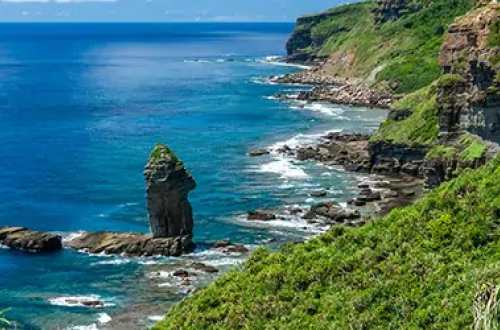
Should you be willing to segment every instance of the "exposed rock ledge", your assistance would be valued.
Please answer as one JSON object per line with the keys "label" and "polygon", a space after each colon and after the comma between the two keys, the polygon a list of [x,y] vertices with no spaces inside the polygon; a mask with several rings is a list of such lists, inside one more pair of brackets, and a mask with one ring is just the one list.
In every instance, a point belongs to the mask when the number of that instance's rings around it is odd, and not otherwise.
{"label": "exposed rock ledge", "polygon": [[[384,108],[388,108],[394,100],[394,96],[389,93],[372,89],[362,83],[351,81],[337,77],[331,76],[322,72],[318,66],[314,68],[291,74],[280,76],[272,77],[271,81],[276,83],[291,84],[300,84],[311,85],[314,87],[309,91],[303,91],[293,97],[299,100],[312,102],[319,101],[350,105]],[[288,97],[285,95],[280,95],[280,97]]]}
{"label": "exposed rock ledge", "polygon": [[154,238],[150,236],[132,233],[123,233],[98,232],[94,233],[85,233],[65,243],[68,247],[79,250],[91,253],[117,254],[129,256],[154,256],[158,255],[165,256],[179,256],[188,251],[192,251],[194,246],[190,236],[182,236],[167,238]]}
{"label": "exposed rock ledge", "polygon": [[21,250],[29,252],[51,252],[59,250],[62,248],[62,241],[60,236],[48,233],[35,231],[20,227],[0,227],[0,244],[4,245],[13,249]]}

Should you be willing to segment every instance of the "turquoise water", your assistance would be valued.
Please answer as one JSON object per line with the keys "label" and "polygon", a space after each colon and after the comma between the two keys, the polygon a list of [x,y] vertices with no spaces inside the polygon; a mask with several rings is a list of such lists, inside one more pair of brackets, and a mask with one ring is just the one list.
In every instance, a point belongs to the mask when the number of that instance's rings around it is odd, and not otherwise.
{"label": "turquoise water", "polygon": [[[329,198],[341,201],[354,194],[359,177],[339,170],[310,163],[299,163],[274,155],[258,158],[247,157],[247,152],[253,148],[308,142],[327,130],[372,131],[385,116],[384,111],[316,104],[284,103],[269,97],[279,91],[293,91],[305,87],[272,85],[266,82],[267,76],[292,72],[298,68],[271,64],[267,56],[282,55],[286,39],[293,28],[292,24],[43,24],[3,25],[0,35],[0,225],[17,225],[71,235],[83,230],[148,231],[142,171],[152,146],[159,141],[171,146],[193,174],[199,186],[190,196],[194,211],[197,251],[185,260],[201,260],[224,269],[240,261],[242,257],[212,254],[207,248],[210,241],[224,238],[253,247],[273,240],[277,244],[291,240],[299,240],[320,230],[294,218],[265,225],[251,225],[242,220],[242,213],[257,208],[276,208],[282,213],[288,206],[314,204],[308,193],[319,188],[329,189]],[[150,275],[183,263],[183,258],[130,259],[89,255],[67,250],[52,255],[32,255],[0,248],[0,308],[11,307],[8,316],[22,329],[54,329],[78,326],[104,327],[119,321],[119,329],[146,327],[172,303],[183,297],[186,291],[167,279]],[[61,296],[94,296],[107,302],[106,308],[98,310],[59,304]],[[198,284],[203,285],[212,279],[201,277]]]}

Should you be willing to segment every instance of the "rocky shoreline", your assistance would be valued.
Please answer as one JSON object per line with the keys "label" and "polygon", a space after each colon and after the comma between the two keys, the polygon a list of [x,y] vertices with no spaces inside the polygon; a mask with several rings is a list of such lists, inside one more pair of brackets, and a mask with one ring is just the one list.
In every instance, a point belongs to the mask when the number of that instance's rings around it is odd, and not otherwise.
{"label": "rocky shoreline", "polygon": [[313,88],[309,91],[302,91],[295,95],[280,94],[278,97],[283,99],[287,98],[310,102],[327,102],[337,104],[383,108],[389,108],[396,97],[388,92],[375,90],[362,83],[343,78],[328,75],[323,73],[320,66],[315,66],[302,71],[281,76],[276,76],[269,78],[272,83],[288,84],[309,85]]}

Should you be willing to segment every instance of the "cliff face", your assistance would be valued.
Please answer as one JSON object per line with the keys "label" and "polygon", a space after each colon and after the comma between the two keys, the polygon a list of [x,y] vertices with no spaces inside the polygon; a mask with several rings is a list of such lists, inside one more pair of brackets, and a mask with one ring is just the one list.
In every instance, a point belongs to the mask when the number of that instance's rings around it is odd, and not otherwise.
{"label": "cliff face", "polygon": [[440,98],[441,107],[440,116],[441,129],[443,133],[455,132],[459,130],[465,130],[479,135],[486,139],[493,140],[500,144],[500,46],[498,40],[500,21],[500,4],[492,3],[475,10],[465,16],[458,19],[450,26],[440,53],[439,60],[444,72],[460,76],[463,80],[442,91]]}
{"label": "cliff face", "polygon": [[188,199],[188,193],[196,187],[195,181],[179,159],[165,145],[157,145],[152,152],[150,159],[145,168],[144,176],[145,174],[147,197],[147,205],[152,233],[154,238],[174,237],[183,236],[191,236],[193,227],[192,209]]}
{"label": "cliff face", "polygon": [[398,19],[403,11],[408,8],[408,0],[377,0],[377,7],[374,9],[375,19],[377,23],[383,23],[391,20]]}

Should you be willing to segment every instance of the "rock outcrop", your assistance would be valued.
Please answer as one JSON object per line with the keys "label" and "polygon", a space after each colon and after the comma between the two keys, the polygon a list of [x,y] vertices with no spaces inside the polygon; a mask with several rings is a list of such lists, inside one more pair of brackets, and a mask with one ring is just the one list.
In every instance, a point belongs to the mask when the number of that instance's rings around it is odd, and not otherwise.
{"label": "rock outcrop", "polygon": [[192,209],[188,199],[188,193],[196,187],[196,183],[191,175],[185,168],[183,164],[168,147],[160,144],[154,147],[144,173],[146,179],[147,205],[151,230],[154,238],[167,238],[188,236],[192,237],[193,223]]}
{"label": "rock outcrop", "polygon": [[500,38],[500,5],[495,1],[485,5],[456,20],[449,28],[439,56],[439,62],[445,72],[457,77],[446,86],[444,86],[438,96],[440,107],[440,126],[442,134],[454,133],[463,130],[476,134],[486,139],[500,143]]}
{"label": "rock outcrop", "polygon": [[378,24],[383,23],[387,21],[398,19],[404,11],[408,9],[408,0],[377,0],[377,5],[374,10],[375,20]]}
{"label": "rock outcrop", "polygon": [[92,253],[119,254],[130,256],[152,256],[156,255],[169,256],[179,256],[184,253],[190,253],[194,247],[192,240],[193,221],[191,205],[188,200],[188,193],[196,187],[195,181],[185,168],[183,164],[170,149],[163,145],[156,145],[152,152],[144,173],[146,179],[147,205],[152,235],[147,235],[132,233],[119,233],[107,232],[85,233],[71,240],[64,242],[68,247]]}
{"label": "rock outcrop", "polygon": [[0,227],[0,244],[4,245],[13,249],[21,250],[29,252],[53,252],[62,249],[62,241],[60,236],[49,233],[30,230],[22,227]]}
{"label": "rock outcrop", "polygon": [[69,247],[74,249],[97,254],[101,253],[108,254],[116,254],[130,256],[179,256],[185,253],[192,251],[194,247],[190,236],[182,236],[166,238],[154,238],[150,236],[133,233],[94,232],[96,233],[85,233],[64,243]]}

